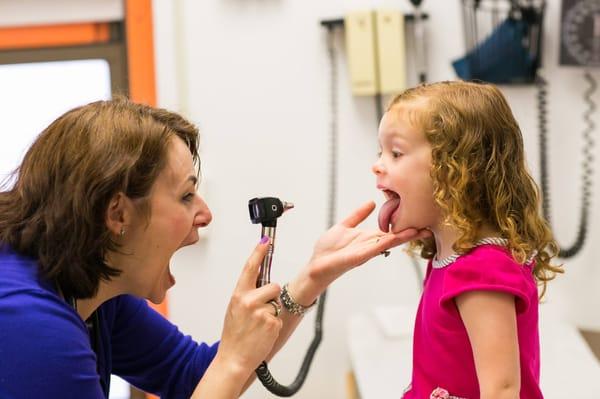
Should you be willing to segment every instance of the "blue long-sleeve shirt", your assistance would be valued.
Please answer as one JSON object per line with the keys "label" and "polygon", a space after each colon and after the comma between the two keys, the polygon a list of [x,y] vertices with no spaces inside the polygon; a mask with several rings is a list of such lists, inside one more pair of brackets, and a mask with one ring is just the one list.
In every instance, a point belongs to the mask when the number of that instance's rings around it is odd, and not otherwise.
{"label": "blue long-sleeve shirt", "polygon": [[97,355],[92,349],[88,328],[73,308],[60,297],[52,284],[39,278],[36,261],[17,254],[5,247],[0,248],[0,399],[31,398],[72,398],[101,399],[105,397],[101,384],[108,384],[111,374],[118,375],[143,390],[159,395],[163,398],[189,398],[215,355],[218,345],[197,344],[191,337],[183,335],[175,326],[147,305],[146,301],[129,295],[117,296],[98,307],[99,329]]}

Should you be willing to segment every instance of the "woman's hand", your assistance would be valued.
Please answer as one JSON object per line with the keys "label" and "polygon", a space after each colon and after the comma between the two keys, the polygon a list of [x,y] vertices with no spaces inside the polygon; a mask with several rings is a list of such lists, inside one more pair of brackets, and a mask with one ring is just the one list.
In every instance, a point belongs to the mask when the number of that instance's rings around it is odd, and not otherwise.
{"label": "woman's hand", "polygon": [[432,233],[428,230],[419,230],[410,228],[397,233],[385,233],[379,230],[362,230],[355,227],[369,216],[376,206],[371,200],[352,212],[346,219],[330,228],[316,243],[312,257],[307,267],[301,274],[298,279],[290,283],[290,292],[299,304],[307,305],[313,302],[327,287],[333,281],[349,270],[364,263],[374,257],[391,248],[412,240],[428,237]]}
{"label": "woman's hand", "polygon": [[283,324],[281,319],[275,315],[275,305],[268,302],[273,300],[278,301],[280,287],[275,284],[268,284],[256,289],[260,265],[268,250],[268,241],[259,243],[247,261],[239,278],[226,312],[223,329],[218,351],[214,359],[194,391],[191,399],[202,398],[225,399],[238,398],[248,382],[252,380],[253,373],[260,363],[267,358],[279,336]]}
{"label": "woman's hand", "polygon": [[[215,367],[213,374],[217,374],[221,380],[223,385],[236,386],[238,396],[246,381],[262,361],[266,359],[279,335],[282,325],[281,319],[275,316],[275,306],[268,302],[272,300],[278,301],[281,286],[274,284],[268,284],[256,289],[256,284],[260,265],[268,250],[268,242],[259,244],[249,258],[238,281],[227,309],[220,344],[216,357],[209,369]],[[200,391],[200,385],[196,393],[203,392],[207,393],[212,391]]]}

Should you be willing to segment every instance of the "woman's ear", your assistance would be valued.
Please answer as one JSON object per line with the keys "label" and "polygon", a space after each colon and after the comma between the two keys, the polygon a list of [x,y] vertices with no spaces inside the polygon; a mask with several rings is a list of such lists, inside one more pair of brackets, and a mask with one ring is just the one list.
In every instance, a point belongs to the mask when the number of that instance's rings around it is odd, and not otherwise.
{"label": "woman's ear", "polygon": [[122,236],[130,223],[132,207],[132,205],[130,200],[124,193],[120,192],[113,196],[109,203],[106,213],[106,225],[111,233],[118,236]]}

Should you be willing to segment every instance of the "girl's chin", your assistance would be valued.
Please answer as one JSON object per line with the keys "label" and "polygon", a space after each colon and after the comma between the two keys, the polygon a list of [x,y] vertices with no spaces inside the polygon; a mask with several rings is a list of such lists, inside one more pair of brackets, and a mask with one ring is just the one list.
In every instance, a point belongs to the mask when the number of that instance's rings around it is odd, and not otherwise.
{"label": "girl's chin", "polygon": [[425,226],[421,227],[417,226],[414,224],[404,223],[399,221],[399,222],[392,223],[390,227],[390,232],[396,234],[408,229],[412,229],[419,230],[426,228]]}
{"label": "girl's chin", "polygon": [[404,223],[401,221],[395,221],[397,222],[393,222],[390,226],[390,232],[396,234],[405,230],[409,228],[408,224]]}

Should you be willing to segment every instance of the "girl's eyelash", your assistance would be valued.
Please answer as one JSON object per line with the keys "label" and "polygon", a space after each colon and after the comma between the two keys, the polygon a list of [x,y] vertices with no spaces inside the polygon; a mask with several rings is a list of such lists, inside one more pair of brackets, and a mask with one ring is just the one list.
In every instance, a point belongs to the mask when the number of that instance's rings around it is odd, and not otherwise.
{"label": "girl's eyelash", "polygon": [[194,195],[193,193],[188,193],[184,195],[183,200],[187,202],[191,201],[193,199]]}
{"label": "girl's eyelash", "polygon": [[[403,155],[402,152],[398,151],[391,150],[390,152],[393,158],[397,158]],[[379,158],[381,157],[383,152],[381,150],[377,152],[377,157]]]}

